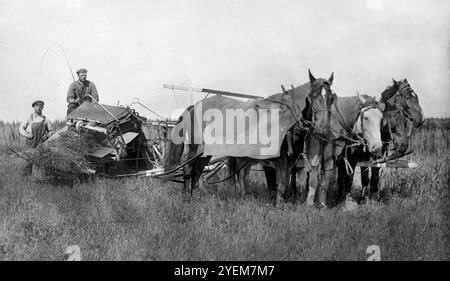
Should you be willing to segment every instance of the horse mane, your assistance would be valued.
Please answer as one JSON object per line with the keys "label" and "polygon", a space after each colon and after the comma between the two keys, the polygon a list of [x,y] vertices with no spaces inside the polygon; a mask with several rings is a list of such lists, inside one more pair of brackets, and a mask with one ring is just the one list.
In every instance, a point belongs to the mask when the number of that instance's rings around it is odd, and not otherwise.
{"label": "horse mane", "polygon": [[373,106],[378,106],[379,104],[380,103],[376,100],[377,99],[373,97],[365,94],[363,94],[362,97],[364,97],[366,101],[362,106],[364,107]]}
{"label": "horse mane", "polygon": [[389,86],[381,93],[381,97],[380,102],[384,102],[384,103],[388,100],[393,97],[398,90],[398,87],[395,83],[393,86]]}
{"label": "horse mane", "polygon": [[305,107],[302,111],[302,114],[303,118],[309,121],[312,121],[312,107],[310,102],[307,98],[306,100],[306,104]]}
{"label": "horse mane", "polygon": [[[358,96],[350,96],[340,97],[337,99],[336,108],[340,113],[340,114],[335,111],[336,113],[331,115],[331,122],[335,124],[331,126],[343,127],[341,128],[346,129],[345,126],[351,129],[354,125],[358,118],[360,111],[362,107],[373,106],[378,106],[378,101],[373,97],[369,96],[365,94],[360,95],[366,99],[365,104],[361,104],[361,102]],[[343,121],[346,125],[344,126],[340,123]],[[344,120],[339,120],[341,115]],[[339,130],[335,128],[335,131],[339,131]]]}

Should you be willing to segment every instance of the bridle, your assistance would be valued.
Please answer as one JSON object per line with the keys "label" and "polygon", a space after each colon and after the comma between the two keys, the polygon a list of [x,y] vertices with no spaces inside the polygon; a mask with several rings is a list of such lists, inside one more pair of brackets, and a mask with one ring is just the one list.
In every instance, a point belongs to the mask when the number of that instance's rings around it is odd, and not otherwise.
{"label": "bridle", "polygon": [[353,143],[353,144],[349,145],[345,145],[345,147],[350,147],[362,145],[367,146],[367,141],[364,137],[364,130],[365,132],[364,123],[364,115],[368,110],[373,109],[379,109],[380,111],[378,104],[371,102],[367,105],[365,105],[360,102],[361,106],[358,114],[354,123],[356,125],[359,118],[361,121],[361,132],[356,133],[354,129],[350,128],[346,123],[338,107],[335,105],[336,112],[337,112],[339,117],[338,120],[340,124],[344,129],[347,134],[343,135],[339,132],[334,131],[337,135]]}
{"label": "bridle", "polygon": [[[307,121],[311,123],[311,128],[315,128],[317,119],[317,114],[321,112],[327,112],[328,116],[328,120],[330,120],[331,112],[331,103],[329,103],[329,98],[330,98],[334,95],[335,95],[332,91],[329,83],[325,81],[326,82],[314,83],[312,84],[311,91],[307,97],[311,105],[312,115],[312,121]],[[311,97],[312,93],[319,92],[318,96],[319,95],[321,95],[321,92],[324,87],[327,93],[326,94],[325,100],[326,106],[325,108],[321,108],[319,109],[314,107],[314,102],[313,102]],[[329,128],[331,126],[327,126],[329,130]]]}
{"label": "bridle", "polygon": [[402,114],[408,121],[409,125],[409,129],[407,137],[409,137],[412,128],[411,124],[414,124],[414,118],[404,109],[405,99],[412,97],[414,101],[418,103],[418,98],[414,91],[411,88],[409,83],[404,82],[399,85],[398,91],[394,94],[395,98],[394,105],[395,109],[390,110],[386,109],[386,114],[389,137],[390,141],[395,141],[393,136],[394,134],[392,130],[391,118],[395,118],[398,114]]}
{"label": "bridle", "polygon": [[[284,97],[286,95],[288,95],[288,93],[282,85],[281,87],[283,91],[283,96],[279,101],[266,99],[268,101],[280,104],[282,108],[283,107],[288,108],[296,121],[296,124],[293,129],[297,134],[300,132],[313,130],[316,126],[315,122],[316,118],[316,114],[320,112],[327,111],[330,118],[331,113],[331,104],[328,103],[328,98],[333,94],[330,88],[330,83],[326,82],[313,83],[310,93],[306,96],[311,107],[312,115],[312,121],[306,119],[297,112],[298,107],[295,102],[295,90],[292,84],[291,87],[292,97],[293,101],[292,101],[294,108],[290,106]],[[327,90],[327,96],[325,99],[327,104],[326,109],[317,109],[315,108],[311,98],[312,93],[317,91],[321,91],[324,86]]]}
{"label": "bridle", "polygon": [[[386,108],[385,112],[387,113],[387,123],[389,135],[390,140],[393,140],[393,134],[392,129],[391,118],[395,118],[398,114],[402,114],[409,122],[410,126],[408,135],[411,131],[411,124],[415,123],[414,117],[411,116],[405,108],[407,107],[405,99],[412,98],[418,105],[418,96],[413,90],[408,82],[400,82],[400,84],[394,95],[391,98],[395,97],[394,103],[393,105],[394,109],[390,109]],[[388,97],[385,102],[390,99]]]}
{"label": "bridle", "polygon": [[358,118],[360,118],[361,122],[361,131],[362,137],[366,129],[364,127],[364,116],[365,112],[371,109],[376,109],[380,110],[378,105],[374,105],[372,104],[361,108],[360,110],[360,114],[359,114]]}
{"label": "bridle", "polygon": [[394,103],[396,110],[403,114],[410,122],[415,123],[414,117],[413,117],[409,114],[405,108],[404,104],[406,99],[410,97],[412,97],[417,104],[418,104],[418,96],[410,86],[410,84],[406,82],[403,82],[399,87],[398,91],[395,95],[395,99]]}

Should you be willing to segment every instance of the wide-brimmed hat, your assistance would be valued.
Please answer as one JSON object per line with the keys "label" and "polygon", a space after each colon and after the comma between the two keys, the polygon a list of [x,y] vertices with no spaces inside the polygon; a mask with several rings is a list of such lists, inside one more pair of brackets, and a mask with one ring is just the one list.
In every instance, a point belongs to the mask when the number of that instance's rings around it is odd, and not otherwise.
{"label": "wide-brimmed hat", "polygon": [[37,104],[41,104],[44,105],[44,102],[41,100],[37,100],[32,103],[32,107],[33,107]]}

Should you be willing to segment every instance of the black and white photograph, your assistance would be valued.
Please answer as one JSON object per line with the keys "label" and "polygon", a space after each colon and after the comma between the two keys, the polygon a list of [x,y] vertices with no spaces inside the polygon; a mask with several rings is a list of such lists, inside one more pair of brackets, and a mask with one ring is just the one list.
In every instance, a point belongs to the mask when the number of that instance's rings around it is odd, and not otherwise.
{"label": "black and white photograph", "polygon": [[283,261],[449,261],[450,168],[450,2],[446,0],[147,0],[17,0],[0,0],[0,239],[0,261],[163,261],[163,277],[191,280],[234,278],[253,280],[272,278],[283,272]]}

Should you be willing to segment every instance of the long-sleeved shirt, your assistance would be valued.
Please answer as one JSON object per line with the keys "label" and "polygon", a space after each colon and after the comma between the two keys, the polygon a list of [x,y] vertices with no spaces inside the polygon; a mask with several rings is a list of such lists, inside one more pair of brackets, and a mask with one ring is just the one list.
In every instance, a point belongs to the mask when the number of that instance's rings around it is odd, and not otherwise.
{"label": "long-sleeved shirt", "polygon": [[19,133],[23,136],[27,137],[27,133],[32,133],[32,123],[46,122],[45,123],[45,124],[47,128],[47,132],[51,132],[52,130],[50,122],[48,121],[44,115],[39,115],[35,113],[33,113],[29,115],[27,119],[23,121],[19,127]]}
{"label": "long-sleeved shirt", "polygon": [[[94,83],[87,80],[84,82],[80,82],[82,81],[78,80],[75,82],[71,83],[71,84],[68,91],[67,98],[67,102],[70,103],[74,103],[81,104],[86,100],[84,99],[91,101],[91,97],[85,97],[86,93],[90,95],[98,101],[99,101],[98,93],[96,87]],[[76,102],[76,99],[79,99],[79,102]]]}

